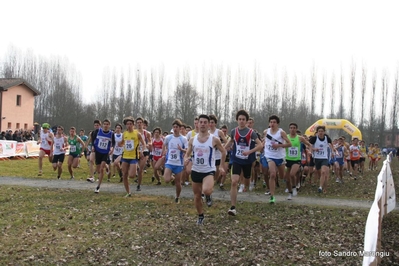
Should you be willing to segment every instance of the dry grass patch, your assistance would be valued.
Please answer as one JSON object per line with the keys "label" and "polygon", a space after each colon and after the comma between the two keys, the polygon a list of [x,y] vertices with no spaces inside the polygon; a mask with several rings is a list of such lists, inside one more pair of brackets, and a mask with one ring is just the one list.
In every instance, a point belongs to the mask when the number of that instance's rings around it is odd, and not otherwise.
{"label": "dry grass patch", "polygon": [[[181,204],[176,205],[171,197],[153,197],[135,194],[130,199],[111,193],[97,194],[66,189],[43,189],[19,187],[0,186],[0,202],[2,209],[0,216],[1,241],[0,246],[0,264],[5,265],[9,264],[82,265],[92,264],[109,265],[302,265],[360,265],[362,257],[319,257],[319,251],[359,251],[363,249],[364,229],[368,211],[348,209],[277,205],[271,205],[263,203],[239,203],[237,217],[227,216],[228,203],[216,201],[212,207],[205,209],[205,226],[195,226],[196,214],[192,200],[183,199]],[[395,265],[399,260],[399,236],[397,232],[399,225],[399,212],[393,212],[385,217],[383,227],[383,250],[390,253],[389,257],[382,258],[383,265]]]}

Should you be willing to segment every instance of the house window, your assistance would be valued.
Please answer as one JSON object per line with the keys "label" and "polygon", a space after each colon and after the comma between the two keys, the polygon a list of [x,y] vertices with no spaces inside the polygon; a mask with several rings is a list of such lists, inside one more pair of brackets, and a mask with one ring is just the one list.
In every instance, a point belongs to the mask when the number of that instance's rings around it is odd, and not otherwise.
{"label": "house window", "polygon": [[20,123],[16,123],[16,129],[20,129]]}
{"label": "house window", "polygon": [[28,128],[28,124],[26,122],[24,125],[24,130],[27,130]]}
{"label": "house window", "polygon": [[21,95],[17,95],[16,101],[16,105],[19,106],[21,106]]}
{"label": "house window", "polygon": [[7,126],[8,124],[7,128],[10,129],[11,129],[12,125],[11,121],[10,123],[9,121],[8,123]]}

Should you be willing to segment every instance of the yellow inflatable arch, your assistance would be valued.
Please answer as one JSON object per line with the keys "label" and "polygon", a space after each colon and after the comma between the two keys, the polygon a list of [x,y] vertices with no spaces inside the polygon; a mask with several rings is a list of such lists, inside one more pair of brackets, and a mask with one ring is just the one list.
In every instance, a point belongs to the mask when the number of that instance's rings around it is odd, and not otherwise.
{"label": "yellow inflatable arch", "polygon": [[329,129],[341,129],[343,130],[349,134],[354,138],[356,137],[360,140],[362,140],[362,134],[360,130],[350,122],[348,120],[342,119],[321,119],[317,121],[306,130],[305,135],[309,136],[313,136],[315,134],[317,126],[321,125],[324,126]]}

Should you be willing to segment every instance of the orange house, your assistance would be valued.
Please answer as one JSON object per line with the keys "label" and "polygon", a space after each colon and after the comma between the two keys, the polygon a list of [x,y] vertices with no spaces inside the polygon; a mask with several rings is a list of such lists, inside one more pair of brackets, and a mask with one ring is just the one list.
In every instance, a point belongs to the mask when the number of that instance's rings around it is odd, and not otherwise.
{"label": "orange house", "polygon": [[34,97],[40,95],[40,92],[23,79],[17,78],[8,79],[4,78],[0,78],[0,131],[21,129],[26,130],[33,128],[34,110]]}

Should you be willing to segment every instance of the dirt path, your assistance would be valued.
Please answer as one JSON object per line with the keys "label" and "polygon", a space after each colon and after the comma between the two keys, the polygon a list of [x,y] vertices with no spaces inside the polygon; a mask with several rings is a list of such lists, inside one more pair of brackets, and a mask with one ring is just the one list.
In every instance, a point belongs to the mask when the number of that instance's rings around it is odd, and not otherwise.
{"label": "dirt path", "polygon": [[[13,177],[0,177],[0,185],[12,185],[19,186],[40,187],[66,189],[75,189],[86,190],[92,194],[97,184],[93,183],[90,183],[84,180],[56,180],[40,179]],[[291,201],[286,201],[286,196],[280,195],[276,195],[276,204],[307,205],[313,205],[355,208],[353,209],[364,208],[370,209],[372,201],[361,200],[337,199],[318,197],[307,197],[297,196]],[[141,192],[135,192],[135,186],[131,184],[132,193],[137,193],[151,195],[161,195],[174,197],[175,193],[175,188],[171,186],[142,185]],[[267,202],[269,197],[261,193],[255,192],[239,193],[238,196],[238,201],[259,202]],[[110,183],[104,182],[101,187],[100,193],[118,193],[123,195],[125,192],[123,185],[118,183]],[[229,201],[230,199],[229,191],[221,191],[216,189],[213,193],[214,200],[220,200]],[[182,188],[181,198],[192,198],[193,194],[190,186]],[[399,211],[399,204],[398,204],[394,211]]]}

